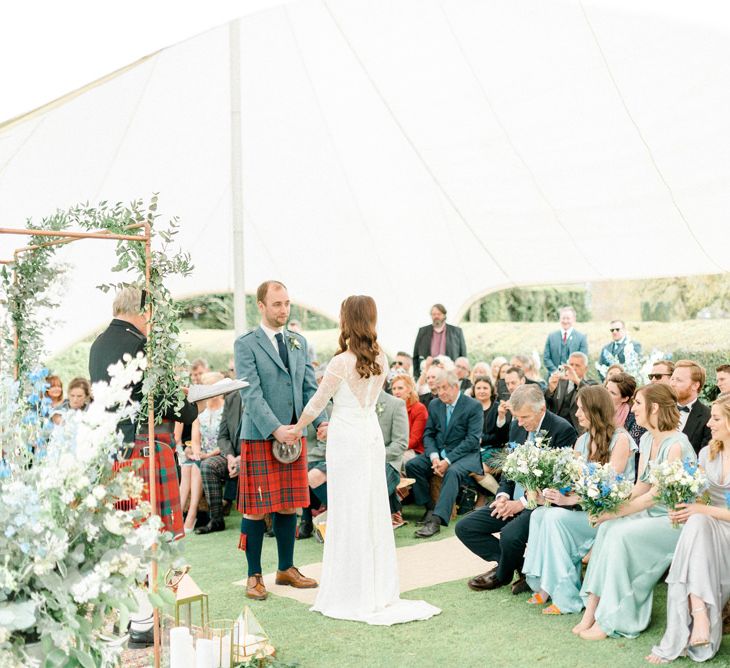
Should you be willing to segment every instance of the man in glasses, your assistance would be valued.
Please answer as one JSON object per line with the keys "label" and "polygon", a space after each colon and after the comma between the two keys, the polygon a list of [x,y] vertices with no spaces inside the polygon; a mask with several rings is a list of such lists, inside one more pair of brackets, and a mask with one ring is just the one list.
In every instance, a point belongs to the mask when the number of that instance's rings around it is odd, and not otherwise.
{"label": "man in glasses", "polygon": [[[637,360],[641,352],[641,346],[638,342],[631,340],[626,331],[625,323],[621,320],[615,320],[610,323],[609,328],[612,341],[604,346],[599,357],[599,365],[609,367],[614,364],[626,365],[627,359],[635,355]],[[602,380],[606,379],[599,369],[599,371]]]}
{"label": "man in glasses", "polygon": [[653,364],[651,372],[647,375],[651,383],[663,383],[671,386],[670,380],[674,370],[674,363],[669,360],[659,360]]}
{"label": "man in glasses", "polygon": [[406,371],[411,376],[413,372],[413,361],[412,357],[403,351],[399,351],[396,355],[393,365]]}

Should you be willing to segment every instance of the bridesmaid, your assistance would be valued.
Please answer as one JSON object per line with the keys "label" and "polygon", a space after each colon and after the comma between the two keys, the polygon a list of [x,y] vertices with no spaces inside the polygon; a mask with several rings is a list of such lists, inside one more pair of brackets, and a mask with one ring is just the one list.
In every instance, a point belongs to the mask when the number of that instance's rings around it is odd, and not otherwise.
{"label": "bridesmaid", "polygon": [[[565,495],[554,489],[548,489],[542,494],[554,506],[537,508],[530,518],[530,532],[524,568],[527,582],[535,593],[527,603],[542,604],[552,597],[552,604],[542,610],[543,614],[577,613],[584,607],[580,595],[582,558],[590,550],[598,530],[589,523],[588,514],[578,508],[579,499],[575,494]],[[575,451],[583,460],[604,464],[609,461],[616,472],[633,481],[635,476],[634,453],[638,448],[625,429],[615,426],[614,404],[610,394],[603,386],[585,386],[578,391],[576,418],[585,432],[576,440]]]}
{"label": "bridesmaid", "polygon": [[681,533],[667,581],[668,585],[667,606],[667,629],[661,641],[646,658],[651,664],[667,663],[684,654],[696,662],[706,661],[714,657],[720,647],[723,632],[722,611],[730,596],[730,511],[728,501],[730,497],[730,395],[726,394],[712,404],[709,425],[714,440],[699,452],[699,461],[708,476],[711,505],[697,504],[680,504],[677,511],[669,514],[671,520],[686,523]]}
{"label": "bridesmaid", "polygon": [[676,394],[668,385],[651,383],[638,391],[632,409],[639,425],[647,429],[640,443],[639,478],[633,489],[631,500],[615,513],[603,513],[595,522],[600,525],[581,592],[586,608],[581,621],[572,631],[587,640],[599,640],[611,636],[637,637],[648,625],[650,620],[654,587],[670,564],[680,532],[672,527],[666,506],[655,504],[655,491],[648,481],[652,466],[677,459],[696,461],[696,455],[686,436],[677,430],[679,419]]}

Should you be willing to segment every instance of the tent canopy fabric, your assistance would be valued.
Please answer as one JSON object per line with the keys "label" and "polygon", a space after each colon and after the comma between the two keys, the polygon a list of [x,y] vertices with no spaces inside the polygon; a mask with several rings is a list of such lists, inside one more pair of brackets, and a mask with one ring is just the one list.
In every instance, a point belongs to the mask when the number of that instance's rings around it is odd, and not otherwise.
{"label": "tent canopy fabric", "polygon": [[[251,293],[261,281],[275,277],[288,285],[293,300],[335,318],[347,294],[372,294],[379,306],[379,334],[389,351],[410,347],[433,302],[443,302],[455,322],[475,298],[502,287],[728,271],[730,194],[730,20],[722,3],[703,1],[691,4],[655,0],[633,3],[602,0],[442,0],[374,0],[303,0],[239,19],[245,285]],[[180,245],[189,250],[196,268],[193,276],[170,285],[177,296],[233,289],[229,25],[224,25],[154,54],[75,96],[0,126],[0,227],[16,227],[82,201],[125,201],[159,192],[161,212],[181,217]],[[108,279],[114,251],[112,243],[84,241],[66,247],[58,256],[71,264],[58,317],[66,323],[49,340],[51,350],[61,349],[110,319],[110,298],[93,288]],[[0,257],[6,258],[26,240],[0,236]]]}

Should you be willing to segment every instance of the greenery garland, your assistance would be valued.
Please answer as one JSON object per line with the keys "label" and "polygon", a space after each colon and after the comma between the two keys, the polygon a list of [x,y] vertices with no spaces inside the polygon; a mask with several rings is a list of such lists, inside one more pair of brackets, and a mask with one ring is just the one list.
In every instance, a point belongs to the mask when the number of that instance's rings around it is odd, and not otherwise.
{"label": "greenery garland", "polygon": [[[18,336],[17,350],[11,355],[13,340],[7,333],[3,337],[3,358],[10,358],[18,368],[18,378],[25,378],[28,372],[39,366],[43,352],[42,337],[43,324],[38,315],[39,308],[57,305],[49,296],[49,289],[60,274],[59,267],[52,263],[53,256],[59,245],[41,245],[59,239],[64,231],[74,224],[86,231],[106,230],[110,233],[143,236],[143,228],[129,230],[128,226],[140,223],[149,225],[152,238],[160,237],[161,246],[151,252],[150,286],[145,303],[153,308],[152,328],[145,349],[148,361],[143,386],[143,406],[147,405],[149,394],[154,391],[157,421],[170,408],[179,409],[183,404],[183,370],[187,362],[179,342],[180,322],[178,309],[164,282],[171,275],[189,276],[193,268],[189,254],[173,250],[173,241],[179,230],[178,218],[171,218],[165,227],[155,228],[159,217],[157,213],[158,197],[155,193],[147,206],[141,198],[128,204],[101,202],[96,208],[83,203],[44,219],[37,226],[28,221],[28,229],[59,230],[60,237],[34,237],[28,245],[38,247],[18,255],[18,259],[14,266],[16,277],[15,282],[5,266],[0,273],[8,316]],[[97,286],[104,291],[129,285],[145,288],[146,274],[145,243],[131,240],[118,240],[116,246],[117,263],[111,270],[132,272],[133,278],[128,282],[106,284]]]}

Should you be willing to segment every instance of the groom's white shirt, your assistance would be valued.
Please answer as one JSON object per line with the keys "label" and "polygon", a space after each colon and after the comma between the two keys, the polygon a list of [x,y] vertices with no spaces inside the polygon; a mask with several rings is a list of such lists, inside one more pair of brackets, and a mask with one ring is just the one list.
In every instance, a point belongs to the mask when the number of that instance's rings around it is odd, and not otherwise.
{"label": "groom's white shirt", "polygon": [[267,336],[272,344],[273,348],[278,352],[278,346],[275,338],[275,334],[283,332],[284,327],[272,329],[262,323],[260,325],[261,328]]}

